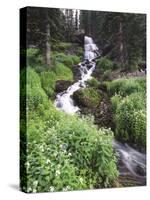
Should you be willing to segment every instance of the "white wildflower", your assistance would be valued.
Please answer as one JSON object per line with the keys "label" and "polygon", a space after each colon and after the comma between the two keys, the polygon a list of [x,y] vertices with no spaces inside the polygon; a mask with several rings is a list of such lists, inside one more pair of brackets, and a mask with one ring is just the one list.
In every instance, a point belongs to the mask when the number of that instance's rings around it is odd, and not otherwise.
{"label": "white wildflower", "polygon": [[64,151],[66,151],[67,147],[67,144],[63,143],[65,144],[60,144],[60,148]]}
{"label": "white wildflower", "polygon": [[58,163],[57,168],[60,169],[61,165],[59,164]]}
{"label": "white wildflower", "polygon": [[27,189],[27,193],[31,192],[32,190],[32,188],[30,187],[28,188]]}
{"label": "white wildflower", "polygon": [[60,174],[60,170],[56,170],[56,176],[59,176]]}
{"label": "white wildflower", "polygon": [[63,191],[66,191],[71,190],[70,186],[65,186],[67,187],[63,188]]}
{"label": "white wildflower", "polygon": [[54,153],[55,158],[58,154],[57,152],[54,152]]}
{"label": "white wildflower", "polygon": [[68,156],[72,156],[71,152],[70,154],[69,152]]}
{"label": "white wildflower", "polygon": [[54,186],[50,186],[49,190],[50,188],[50,192],[54,192],[55,189]]}
{"label": "white wildflower", "polygon": [[46,164],[50,164],[51,162],[48,158],[46,161]]}
{"label": "white wildflower", "polygon": [[44,148],[42,144],[40,147],[41,152],[44,152]]}
{"label": "white wildflower", "polygon": [[79,179],[80,183],[83,183],[83,178],[80,177]]}
{"label": "white wildflower", "polygon": [[35,188],[38,184],[38,181],[36,179],[33,183],[33,185]]}
{"label": "white wildflower", "polygon": [[34,188],[32,192],[35,193],[38,191]]}

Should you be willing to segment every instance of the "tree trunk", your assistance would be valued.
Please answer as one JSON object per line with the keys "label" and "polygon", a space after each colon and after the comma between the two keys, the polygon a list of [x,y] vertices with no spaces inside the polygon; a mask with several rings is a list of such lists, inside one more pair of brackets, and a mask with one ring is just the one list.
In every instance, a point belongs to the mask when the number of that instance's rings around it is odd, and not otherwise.
{"label": "tree trunk", "polygon": [[124,51],[123,38],[123,26],[121,18],[119,21],[119,42],[118,40],[119,44],[119,58],[122,68],[124,64],[124,54],[123,56]]}
{"label": "tree trunk", "polygon": [[76,10],[75,19],[75,29],[78,30],[79,29],[79,25],[78,27],[79,24],[78,19],[78,10]]}
{"label": "tree trunk", "polygon": [[46,28],[46,64],[50,67],[51,62],[50,55],[51,48],[50,45],[50,27],[49,23],[47,23]]}

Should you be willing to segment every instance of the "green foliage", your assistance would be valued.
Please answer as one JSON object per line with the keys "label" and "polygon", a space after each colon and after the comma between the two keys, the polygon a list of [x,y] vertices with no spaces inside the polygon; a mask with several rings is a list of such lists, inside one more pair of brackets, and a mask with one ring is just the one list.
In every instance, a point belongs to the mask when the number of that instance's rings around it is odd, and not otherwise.
{"label": "green foliage", "polygon": [[80,57],[83,56],[83,48],[81,47],[77,47],[76,50],[76,55]]}
{"label": "green foliage", "polygon": [[113,68],[113,62],[107,58],[105,57],[100,58],[97,62],[97,66],[101,71],[112,70]]}
{"label": "green foliage", "polygon": [[44,61],[44,60],[41,54],[39,49],[37,48],[28,48],[26,54],[27,52],[27,65],[31,66],[35,68],[39,68],[40,65],[43,65]]}
{"label": "green foliage", "polygon": [[[115,97],[112,99],[113,103],[116,107],[115,121],[116,125],[116,136],[120,139],[131,143],[136,144],[141,147],[145,148],[146,127],[145,100],[145,94],[139,93],[134,93],[124,98],[119,102],[119,98],[121,97]],[[116,106],[115,104],[116,102]]]}
{"label": "green foliage", "polygon": [[127,79],[121,79],[115,80],[111,82],[108,82],[106,83],[108,91],[110,95],[114,95],[115,93],[119,94],[123,96],[130,95],[131,93],[138,92],[142,92],[146,90],[146,86],[145,79],[143,78],[131,78]]}
{"label": "green foliage", "polygon": [[48,99],[46,95],[41,86],[40,78],[36,72],[33,70],[35,69],[27,68],[27,91],[26,89],[27,95],[26,93],[27,97],[27,106],[29,109],[30,110],[34,110],[38,109],[39,105],[43,105],[46,109],[47,108],[49,103],[48,104]]}
{"label": "green foliage", "polygon": [[87,82],[88,86],[95,88],[98,88],[99,84],[99,82],[96,78],[92,77],[94,78],[88,80]]}
{"label": "green foliage", "polygon": [[136,145],[143,150],[145,150],[146,146],[146,82],[145,78],[141,77],[139,78],[135,78],[125,79],[115,80],[111,82],[106,83],[109,93],[114,96],[111,97],[111,101],[113,110],[114,121],[116,129],[115,133],[117,138],[126,142]]}
{"label": "green foliage", "polygon": [[100,94],[93,88],[84,88],[86,89],[81,89],[74,93],[74,97],[75,101],[79,104],[77,105],[88,107],[96,107],[99,102],[100,102],[101,98]]}
{"label": "green foliage", "polygon": [[68,50],[71,48],[72,45],[73,44],[64,42],[56,41],[52,43],[52,50],[55,51],[59,51],[57,52],[61,51],[59,52],[63,51]]}
{"label": "green foliage", "polygon": [[55,92],[55,85],[57,80],[73,80],[73,74],[71,70],[67,67],[64,65],[60,63],[59,63],[54,67],[52,67],[49,71],[45,71],[40,74],[42,88],[44,89],[48,97],[52,98],[53,99]]}
{"label": "green foliage", "polygon": [[[118,174],[116,166],[116,159],[112,147],[112,139],[113,135],[111,131],[106,129],[101,129],[98,131],[89,118],[85,119],[81,119],[77,116],[69,116],[55,110],[55,113],[51,112],[54,123],[52,125],[48,118],[47,121],[38,115],[33,115],[28,124],[28,144],[27,148],[28,154],[27,161],[25,164],[27,171],[27,188],[23,187],[25,191],[30,192],[63,191],[79,189],[85,189],[101,187],[111,187]],[[55,114],[59,115],[59,119],[53,118]]]}
{"label": "green foliage", "polygon": [[44,89],[48,97],[53,97],[55,88],[56,76],[56,74],[52,71],[48,71],[46,72],[42,72],[40,75],[42,88]]}
{"label": "green foliage", "polygon": [[145,109],[141,109],[143,110],[135,111],[132,119],[133,120],[132,123],[132,130],[133,136],[132,134],[133,139],[138,146],[140,146],[144,147],[144,151],[146,148],[146,113]]}
{"label": "green foliage", "polygon": [[77,56],[68,54],[60,53],[52,52],[51,58],[52,56],[52,62],[54,66],[58,64],[59,63],[63,64],[68,67],[71,68],[73,68],[71,67],[75,64],[78,64],[80,62],[80,58]]}
{"label": "green foliage", "polygon": [[[69,55],[67,56],[71,57],[72,61],[73,61],[73,65],[78,64],[80,61],[80,57],[75,55]],[[82,53],[83,53],[83,52],[82,51]]]}
{"label": "green foliage", "polygon": [[122,99],[122,96],[121,96],[117,94],[115,94],[115,95],[111,97],[111,101],[114,114],[116,110]]}
{"label": "green foliage", "polygon": [[[22,171],[24,171],[21,177],[21,183],[23,191],[28,192],[64,191],[82,189],[105,187],[112,187],[114,182],[118,176],[118,172],[116,166],[116,158],[112,146],[113,132],[108,129],[99,129],[93,124],[93,120],[90,118],[81,118],[76,115],[72,116],[66,114],[55,109],[52,102],[48,100],[48,98],[41,86],[40,78],[33,68],[27,68],[27,112],[27,128],[23,120],[21,124],[21,144],[22,148],[21,155],[21,161],[25,163],[21,167]],[[41,73],[41,80],[50,79],[55,77],[55,75],[49,72]],[[94,89],[89,88],[88,95],[93,95]],[[45,84],[51,84],[47,81],[42,83]],[[28,155],[26,156],[26,151]]]}
{"label": "green foliage", "polygon": [[73,74],[71,70],[72,69],[70,69],[63,64],[62,63],[58,63],[54,68],[53,66],[53,71],[54,71],[56,75],[56,79],[59,80],[73,80]]}
{"label": "green foliage", "polygon": [[110,81],[112,79],[111,76],[112,71],[111,70],[107,70],[103,73],[102,78],[102,80],[105,81]]}

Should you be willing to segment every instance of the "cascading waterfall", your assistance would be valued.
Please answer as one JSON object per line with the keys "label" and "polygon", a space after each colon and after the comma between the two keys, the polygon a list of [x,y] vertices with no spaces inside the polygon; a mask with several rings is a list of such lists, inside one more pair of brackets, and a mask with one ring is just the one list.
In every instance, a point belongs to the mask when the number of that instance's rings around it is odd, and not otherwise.
{"label": "cascading waterfall", "polygon": [[[76,113],[79,109],[79,107],[75,105],[73,100],[71,96],[73,95],[73,93],[81,88],[86,86],[85,82],[89,79],[92,78],[91,76],[96,64],[94,60],[98,55],[97,52],[98,52],[98,48],[91,37],[89,37],[85,36],[84,41],[84,62],[82,62],[78,64],[81,75],[81,79],[72,85],[65,91],[61,93],[57,94],[56,98],[55,103],[54,102],[56,108],[67,113],[72,114]],[[146,155],[141,153],[140,153],[126,144],[122,144],[114,140],[113,143],[113,147],[116,152],[118,156],[119,164],[118,162],[118,167],[120,174],[120,176],[125,177],[130,177],[130,178],[135,180],[141,184],[145,184],[146,180]]]}
{"label": "cascading waterfall", "polygon": [[[97,55],[98,54],[94,53],[98,51],[98,48],[91,37],[89,37],[85,36],[84,41],[84,59],[85,61],[88,60],[88,62],[82,62],[78,64],[80,71],[81,75],[81,79],[72,85],[64,92],[57,94],[55,102],[55,107],[58,109],[70,114],[72,114],[78,111],[80,107],[76,106],[75,105],[73,100],[71,97],[75,91],[79,90],[82,87],[86,87],[86,86],[85,82],[92,77],[90,76],[95,68],[95,64],[97,64],[93,60]],[[88,66],[90,63],[90,68],[88,68]]]}

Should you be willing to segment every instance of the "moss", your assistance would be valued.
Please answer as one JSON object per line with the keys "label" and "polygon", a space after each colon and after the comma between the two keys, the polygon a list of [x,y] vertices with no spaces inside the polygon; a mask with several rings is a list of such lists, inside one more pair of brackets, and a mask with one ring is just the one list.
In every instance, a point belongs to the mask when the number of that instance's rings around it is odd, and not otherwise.
{"label": "moss", "polygon": [[50,71],[46,72],[42,72],[40,75],[42,87],[45,91],[48,96],[49,97],[53,97],[54,93],[56,79],[56,75],[53,71]]}
{"label": "moss", "polygon": [[90,107],[88,108],[92,107],[96,107],[101,99],[101,96],[100,95],[95,89],[91,88],[84,88],[86,89],[81,89],[76,92],[75,92],[73,96],[75,100],[79,106]]}
{"label": "moss", "polygon": [[99,84],[99,81],[95,78],[93,78],[87,81],[88,86],[96,88],[98,88]]}
{"label": "moss", "polygon": [[53,68],[54,73],[55,71],[56,76],[56,80],[73,80],[73,74],[71,70],[72,69],[70,69],[63,64],[61,63],[56,63],[58,64],[54,67]]}
{"label": "moss", "polygon": [[27,106],[29,109],[30,110],[34,110],[38,109],[39,105],[41,104],[46,108],[47,108],[49,104],[47,96],[42,88],[40,79],[39,75],[35,72],[35,70],[31,68],[27,68],[27,87],[26,85],[27,91],[26,89],[27,95],[26,93],[27,97]]}
{"label": "moss", "polygon": [[69,54],[60,53],[56,52],[52,52],[51,56],[52,60],[52,64],[55,65],[58,63],[61,63],[70,68],[74,67],[72,66],[79,63],[80,62],[80,58],[78,56]]}

